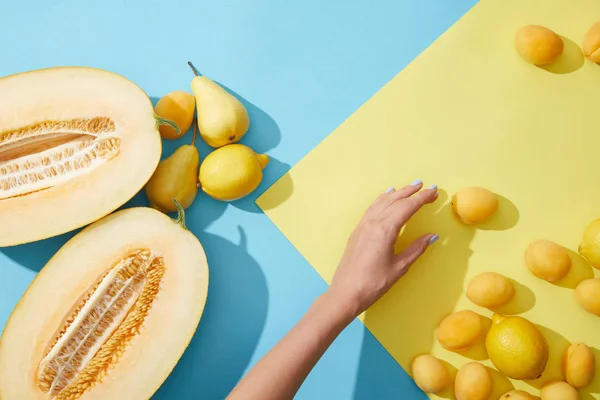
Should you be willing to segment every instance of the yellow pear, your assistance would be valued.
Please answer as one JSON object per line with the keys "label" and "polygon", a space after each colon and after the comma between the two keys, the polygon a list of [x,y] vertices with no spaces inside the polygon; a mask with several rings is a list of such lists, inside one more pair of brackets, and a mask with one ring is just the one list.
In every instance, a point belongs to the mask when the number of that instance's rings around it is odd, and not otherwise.
{"label": "yellow pear", "polygon": [[241,144],[232,144],[218,149],[214,151],[206,157],[200,167],[199,174],[199,179],[200,185],[203,191],[215,199],[223,201],[231,201],[239,199],[249,194],[257,188],[262,180],[263,175],[262,171],[269,162],[269,157],[264,154],[257,154],[250,148]]}
{"label": "yellow pear", "polygon": [[145,187],[145,191],[152,207],[164,212],[172,212],[177,211],[177,208],[172,199],[178,200],[184,210],[193,203],[198,190],[197,181],[197,174],[199,163],[199,153],[195,146],[196,130],[196,126],[194,123],[194,135],[191,144],[182,145],[170,156],[160,162],[157,168]]}
{"label": "yellow pear", "polygon": [[240,101],[215,82],[207,77],[201,75],[191,62],[188,63],[196,75],[190,84],[196,100],[197,118],[199,131],[201,136],[209,146],[216,148],[229,144],[238,142],[245,134],[249,128],[250,122],[248,114],[246,109]]}

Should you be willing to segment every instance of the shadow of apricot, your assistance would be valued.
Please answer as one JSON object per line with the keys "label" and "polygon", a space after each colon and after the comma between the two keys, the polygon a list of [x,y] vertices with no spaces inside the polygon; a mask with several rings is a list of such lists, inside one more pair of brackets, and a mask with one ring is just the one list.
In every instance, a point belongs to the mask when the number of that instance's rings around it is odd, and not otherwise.
{"label": "shadow of apricot", "polygon": [[563,41],[564,45],[563,53],[557,60],[550,64],[538,67],[541,69],[554,74],[568,74],[576,71],[584,65],[585,61],[584,55],[579,45],[573,41],[561,35],[559,35]]}
{"label": "shadow of apricot", "polygon": [[498,399],[505,393],[509,391],[515,389],[512,383],[505,375],[501,373],[497,370],[486,366],[486,368],[490,374],[492,379],[493,384],[492,393],[489,399]]}
{"label": "shadow of apricot", "polygon": [[473,225],[474,228],[481,230],[486,230],[501,231],[511,229],[518,223],[520,215],[518,209],[515,204],[505,197],[497,194],[498,202],[498,209],[490,219],[478,225]]}
{"label": "shadow of apricot", "polygon": [[579,389],[581,399],[597,399],[600,392],[600,350],[594,347],[589,346],[594,356],[595,360],[595,374],[594,379],[591,384],[586,387]]}
{"label": "shadow of apricot", "polygon": [[562,358],[565,352],[570,345],[569,341],[564,337],[558,333],[550,329],[540,325],[536,325],[548,342],[549,352],[549,358],[545,370],[540,378],[532,380],[526,380],[525,382],[529,385],[537,389],[541,389],[547,383],[554,381],[564,380],[564,375],[562,369]]}
{"label": "shadow of apricot", "polygon": [[515,280],[511,279],[512,283],[515,288],[515,295],[513,299],[505,305],[491,309],[493,312],[504,315],[515,315],[524,313],[532,309],[536,303],[536,298],[534,292],[526,286],[520,283]]}
{"label": "shadow of apricot", "polygon": [[482,331],[480,336],[474,345],[469,349],[459,353],[463,356],[472,360],[479,361],[483,361],[489,359],[489,357],[486,349],[485,340],[487,335],[492,325],[491,319],[484,316],[480,315],[480,317],[482,324]]}
{"label": "shadow of apricot", "polygon": [[594,277],[594,273],[593,269],[585,259],[579,254],[569,249],[566,249],[571,259],[572,263],[571,268],[569,272],[564,278],[554,283],[558,286],[563,287],[571,289],[575,289],[583,280],[589,279]]}
{"label": "shadow of apricot", "polygon": [[438,397],[451,400],[451,399],[455,399],[454,386],[455,379],[458,372],[458,370],[456,367],[444,360],[441,360],[448,372],[450,376],[450,383],[449,387],[445,390],[441,392],[436,394]]}

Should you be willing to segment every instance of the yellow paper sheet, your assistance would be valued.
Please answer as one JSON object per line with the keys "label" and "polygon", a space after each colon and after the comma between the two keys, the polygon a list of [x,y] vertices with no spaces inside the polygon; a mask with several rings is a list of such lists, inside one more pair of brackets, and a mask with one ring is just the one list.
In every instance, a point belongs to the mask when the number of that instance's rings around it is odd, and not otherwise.
{"label": "yellow paper sheet", "polygon": [[[564,282],[554,285],[533,277],[523,263],[523,253],[530,242],[544,237],[575,251],[586,224],[600,215],[600,129],[600,67],[585,60],[578,46],[588,28],[600,17],[599,0],[484,0],[382,89],[257,201],[267,214],[325,280],[329,283],[351,232],[372,200],[390,186],[400,187],[418,178],[443,190],[439,202],[424,209],[410,222],[400,239],[400,248],[423,232],[437,232],[442,238],[386,296],[362,317],[367,327],[406,370],[415,354],[430,352],[456,367],[474,359],[491,366],[481,346],[461,356],[444,350],[436,341],[434,332],[440,320],[454,310],[471,309],[489,318],[493,312],[475,306],[465,297],[465,286],[471,277],[483,271],[497,271],[517,281],[517,298],[501,312],[518,313],[539,325],[551,345],[551,355],[546,374],[537,382],[510,382],[495,371],[495,398],[512,386],[537,394],[540,384],[560,376],[560,357],[570,342],[583,342],[594,347],[599,374],[591,386],[581,391],[583,399],[600,398],[600,319],[582,311],[575,302],[572,288],[582,279],[600,275],[572,251],[573,269]],[[514,51],[513,40],[516,29],[525,24],[547,25],[565,38],[565,53],[557,63],[545,69],[526,64]],[[475,228],[460,224],[449,209],[449,197],[459,188],[473,185],[485,186],[502,196],[499,212],[490,222]]]}

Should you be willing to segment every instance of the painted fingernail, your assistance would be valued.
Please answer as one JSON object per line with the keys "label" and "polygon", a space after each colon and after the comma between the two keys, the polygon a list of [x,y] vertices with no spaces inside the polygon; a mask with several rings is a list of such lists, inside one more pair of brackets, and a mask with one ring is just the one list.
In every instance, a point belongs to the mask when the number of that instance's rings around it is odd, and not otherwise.
{"label": "painted fingernail", "polygon": [[432,185],[428,187],[428,189],[433,190],[433,189],[437,189],[437,185]]}
{"label": "painted fingernail", "polygon": [[438,236],[437,234],[432,237],[431,237],[429,241],[430,245],[434,244],[439,238],[439,234]]}
{"label": "painted fingernail", "polygon": [[422,184],[422,180],[418,179],[420,180],[417,180],[411,183],[410,185],[413,186],[420,186],[418,185]]}
{"label": "painted fingernail", "polygon": [[395,190],[394,187],[391,187],[387,189],[385,193],[390,193],[394,191]]}

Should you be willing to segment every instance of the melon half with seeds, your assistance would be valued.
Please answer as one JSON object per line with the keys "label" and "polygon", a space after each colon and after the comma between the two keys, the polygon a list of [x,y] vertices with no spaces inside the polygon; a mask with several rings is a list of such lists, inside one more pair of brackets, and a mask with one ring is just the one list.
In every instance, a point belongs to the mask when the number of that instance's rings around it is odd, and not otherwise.
{"label": "melon half with seeds", "polygon": [[0,79],[0,188],[0,246],[10,246],[42,239],[64,233],[88,224],[112,212],[135,195],[149,179],[158,164],[161,154],[161,143],[157,125],[169,122],[156,117],[150,99],[141,89],[124,77],[97,69],[73,67],[60,67],[17,74]]}
{"label": "melon half with seeds", "polygon": [[184,228],[182,209],[179,205],[180,221],[174,221],[161,212],[145,207],[125,209],[108,216],[88,226],[66,243],[38,274],[11,314],[0,340],[0,399],[5,400],[68,400],[149,399],[173,369],[192,338],[204,310],[208,288],[208,268],[204,250],[196,237]]}

